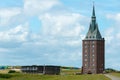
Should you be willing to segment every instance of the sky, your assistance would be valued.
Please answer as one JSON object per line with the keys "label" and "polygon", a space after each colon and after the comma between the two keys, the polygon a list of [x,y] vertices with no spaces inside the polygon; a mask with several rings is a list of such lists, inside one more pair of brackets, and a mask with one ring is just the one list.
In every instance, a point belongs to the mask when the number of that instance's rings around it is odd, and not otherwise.
{"label": "sky", "polygon": [[[91,0],[0,0],[0,65],[51,65],[68,66],[81,67],[82,65],[82,41],[87,33],[89,26],[91,18],[92,13],[93,1]],[[119,70],[120,70],[120,30],[120,1],[118,0],[96,0],[95,3],[95,8],[97,20],[98,26],[99,24],[99,29],[102,35],[105,39],[105,67],[108,68],[113,68]]]}

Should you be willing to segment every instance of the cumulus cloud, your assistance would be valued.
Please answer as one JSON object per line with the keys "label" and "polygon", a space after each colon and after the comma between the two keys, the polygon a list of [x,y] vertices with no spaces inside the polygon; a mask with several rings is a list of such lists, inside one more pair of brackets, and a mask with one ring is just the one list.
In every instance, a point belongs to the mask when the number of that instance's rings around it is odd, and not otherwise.
{"label": "cumulus cloud", "polygon": [[[60,10],[59,12],[52,9],[58,7],[63,7],[61,2],[58,0],[24,0],[24,4],[23,8],[15,8],[3,9],[1,14],[0,15],[2,17],[1,24],[1,25],[8,26],[7,24],[13,24],[9,26],[11,27],[10,28],[3,31],[1,29],[0,33],[0,37],[2,37],[0,40],[0,51],[2,56],[1,61],[4,61],[6,65],[7,63],[8,65],[7,59],[5,62],[4,59],[7,58],[9,59],[9,64],[23,64],[23,61],[25,65],[26,64],[30,63],[31,64],[48,64],[67,65],[71,65],[69,66],[75,65],[80,66],[80,62],[78,62],[78,60],[81,61],[81,39],[84,35],[83,34],[84,29],[85,31],[84,23],[86,26],[86,23],[84,22],[88,21],[88,18],[78,13],[67,11],[67,10],[65,6],[64,9],[65,11]],[[32,18],[31,17],[38,17],[41,23],[41,32],[37,34],[31,31],[30,30],[29,23],[31,22],[28,20]],[[16,23],[20,23],[16,25]],[[7,12],[4,14],[2,13]],[[9,14],[9,15],[6,14],[10,13]],[[27,23],[27,24],[24,23],[28,22]],[[56,59],[57,57],[57,61]]]}
{"label": "cumulus cloud", "polygon": [[[117,57],[119,54],[120,40],[119,42],[120,38],[120,30],[119,32],[120,26],[119,28],[120,22],[120,13],[115,13],[117,14],[107,14],[107,16],[106,16],[109,21],[113,21],[112,22],[111,26],[106,29],[105,32],[106,46],[106,54],[107,52],[106,57],[106,62],[111,64],[108,65],[107,63],[107,67],[111,66],[113,68],[120,69],[115,66],[119,66],[119,60],[120,62],[119,57]],[[115,58],[115,59],[112,58],[116,57]]]}
{"label": "cumulus cloud", "polygon": [[36,15],[37,13],[37,15],[44,12],[49,10],[55,6],[59,5],[60,4],[59,0],[24,0],[24,12],[30,15]]}
{"label": "cumulus cloud", "polygon": [[[86,17],[76,12],[72,12],[73,9],[69,9],[65,7],[63,3],[60,2],[60,0],[24,0],[24,2],[23,7],[19,7],[3,8],[0,9],[0,37],[0,63],[2,63],[8,65],[24,65],[31,64],[29,65],[35,64],[39,64],[37,65],[44,64],[51,64],[72,66],[76,66],[80,67],[81,65],[81,49],[82,49],[81,45],[81,41],[84,37],[84,31],[87,30],[85,26],[89,26],[85,24],[87,23],[89,24],[89,19]],[[115,23],[106,30],[104,35],[106,40],[106,58],[106,62],[111,64],[107,65],[107,67],[111,66],[115,67],[120,65],[118,65],[119,61],[118,57],[115,56],[120,54],[118,52],[120,45],[120,31],[119,33],[120,26],[119,28],[120,22],[120,13],[116,13],[118,14],[109,14],[107,15],[107,19],[111,20]],[[35,33],[31,31],[30,30],[29,23],[30,25],[30,19],[33,19],[33,17],[37,17],[40,21],[41,27],[40,33]],[[7,28],[9,29],[1,30],[2,27]],[[116,57],[117,61],[112,59],[112,57]],[[113,43],[115,44],[110,44]],[[109,56],[107,55],[110,54]]]}
{"label": "cumulus cloud", "polygon": [[112,19],[118,22],[120,22],[120,13],[116,13],[118,14],[108,14],[107,17],[108,19]]}
{"label": "cumulus cloud", "polygon": [[15,48],[19,46],[23,43],[27,41],[28,39],[29,33],[28,24],[23,24],[25,25],[19,25],[14,28],[8,29],[10,30],[2,31],[0,33],[0,38],[1,36],[0,40],[1,44],[0,42],[0,47],[3,48]]}
{"label": "cumulus cloud", "polygon": [[106,30],[106,34],[105,35],[109,43],[112,43],[110,42],[115,40],[119,43],[120,42],[116,40],[119,40],[120,31],[119,33],[120,26],[119,28],[120,22],[120,13],[115,13],[117,14],[109,14],[107,15],[107,19],[108,19],[113,21],[113,25]]}
{"label": "cumulus cloud", "polygon": [[11,23],[12,18],[20,14],[21,14],[21,9],[19,8],[1,8],[0,11],[0,26],[6,26]]}
{"label": "cumulus cloud", "polygon": [[110,36],[114,34],[114,29],[113,28],[109,28],[108,30],[107,28],[105,35],[105,39],[107,44],[111,44],[111,40],[112,42],[114,40],[114,36]]}
{"label": "cumulus cloud", "polygon": [[18,26],[14,28],[7,31],[0,32],[0,37],[1,37],[0,41],[14,41],[12,40],[19,41],[26,41],[26,37],[28,34],[28,32],[26,28],[26,24],[24,27],[22,25],[18,25]]}
{"label": "cumulus cloud", "polygon": [[85,18],[85,17],[79,14],[75,13],[67,13],[63,15],[61,14],[53,14],[47,13],[43,15],[42,15],[39,17],[42,23],[43,30],[43,34],[47,35],[62,36],[80,36],[80,33],[84,30],[84,26],[80,24],[80,20],[84,18]]}

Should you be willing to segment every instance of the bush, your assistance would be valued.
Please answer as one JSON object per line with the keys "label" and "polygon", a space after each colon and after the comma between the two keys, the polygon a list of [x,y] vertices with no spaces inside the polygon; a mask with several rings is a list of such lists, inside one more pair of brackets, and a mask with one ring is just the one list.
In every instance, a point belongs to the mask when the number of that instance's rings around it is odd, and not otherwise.
{"label": "bush", "polygon": [[8,74],[9,73],[16,73],[16,71],[14,70],[9,70]]}
{"label": "bush", "polygon": [[13,75],[7,74],[0,74],[0,78],[11,78],[12,76]]}
{"label": "bush", "polygon": [[118,73],[120,73],[120,71],[115,71]]}
{"label": "bush", "polygon": [[111,68],[108,68],[104,71],[107,73],[115,72],[117,71]]}

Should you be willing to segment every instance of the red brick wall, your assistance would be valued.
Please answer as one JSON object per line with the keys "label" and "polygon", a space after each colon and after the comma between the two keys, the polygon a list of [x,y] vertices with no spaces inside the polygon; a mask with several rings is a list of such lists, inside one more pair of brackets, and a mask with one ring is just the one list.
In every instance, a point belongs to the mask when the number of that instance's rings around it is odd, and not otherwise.
{"label": "red brick wall", "polygon": [[95,73],[93,74],[99,73],[103,73],[104,69],[104,40],[83,40],[82,47],[82,53],[83,53],[82,57],[83,73],[87,74],[88,73]]}

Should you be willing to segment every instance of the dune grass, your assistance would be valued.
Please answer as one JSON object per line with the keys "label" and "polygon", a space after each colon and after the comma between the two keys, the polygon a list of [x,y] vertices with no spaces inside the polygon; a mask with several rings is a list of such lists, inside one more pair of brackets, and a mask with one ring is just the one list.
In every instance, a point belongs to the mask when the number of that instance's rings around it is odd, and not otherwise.
{"label": "dune grass", "polygon": [[24,74],[18,73],[20,74],[9,74],[13,76],[12,77],[8,79],[9,78],[0,78],[0,80],[110,80],[110,79],[106,77],[102,74],[90,75],[45,75],[31,74]]}
{"label": "dune grass", "polygon": [[61,75],[75,75],[76,73],[80,73],[82,71],[79,69],[61,69]]}
{"label": "dune grass", "polygon": [[4,69],[6,70],[0,70],[0,74],[1,73],[5,74],[9,72],[9,69]]}
{"label": "dune grass", "polygon": [[[84,75],[76,75],[74,74],[80,72],[80,70],[79,69],[75,70],[77,69],[69,69],[71,70],[67,69],[63,69],[62,71],[61,69],[61,75],[47,75],[35,74],[31,74],[17,73],[8,73],[10,74],[7,73],[6,73],[8,70],[2,72],[1,70],[1,73],[0,74],[2,73],[3,78],[2,79],[0,75],[0,77],[0,80],[110,80],[110,79],[106,77],[102,74],[98,74]],[[7,78],[5,78],[5,76],[4,75],[5,75],[7,74]]]}
{"label": "dune grass", "polygon": [[108,73],[115,76],[120,77],[120,73]]}

